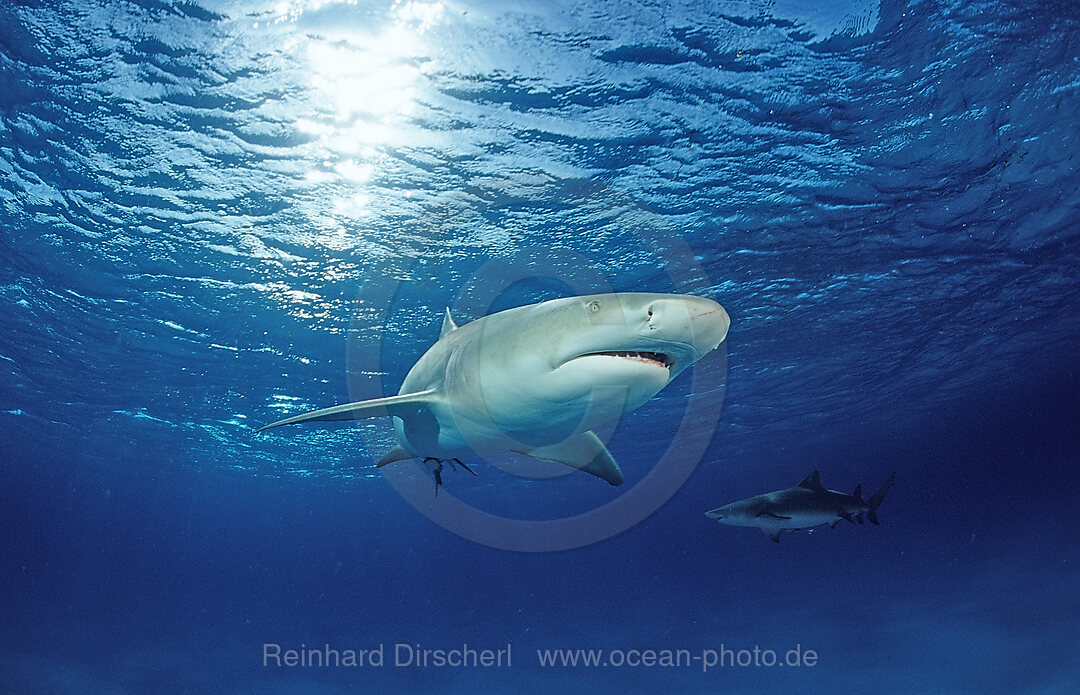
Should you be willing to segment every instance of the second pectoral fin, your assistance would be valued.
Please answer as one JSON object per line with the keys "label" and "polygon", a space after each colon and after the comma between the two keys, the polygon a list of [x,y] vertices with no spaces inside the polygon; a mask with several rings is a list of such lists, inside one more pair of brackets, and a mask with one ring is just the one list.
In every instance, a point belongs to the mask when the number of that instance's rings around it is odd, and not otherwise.
{"label": "second pectoral fin", "polygon": [[591,430],[551,445],[527,449],[516,449],[515,451],[535,458],[557,462],[573,467],[603,479],[613,486],[621,485],[624,479],[621,469],[604,445]]}

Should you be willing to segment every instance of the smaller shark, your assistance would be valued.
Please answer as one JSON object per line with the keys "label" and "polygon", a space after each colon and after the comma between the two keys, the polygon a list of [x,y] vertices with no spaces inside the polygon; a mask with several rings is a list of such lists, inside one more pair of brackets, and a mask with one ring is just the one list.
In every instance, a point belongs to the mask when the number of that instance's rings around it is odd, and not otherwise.
{"label": "smaller shark", "polygon": [[706,512],[707,517],[726,525],[757,527],[773,541],[779,543],[781,531],[813,531],[811,527],[827,523],[833,528],[842,519],[852,523],[862,524],[864,516],[878,526],[877,510],[894,481],[895,472],[868,501],[862,499],[861,485],[857,486],[852,495],[826,489],[820,484],[819,473],[815,470],[801,482],[798,486],[755,496]]}

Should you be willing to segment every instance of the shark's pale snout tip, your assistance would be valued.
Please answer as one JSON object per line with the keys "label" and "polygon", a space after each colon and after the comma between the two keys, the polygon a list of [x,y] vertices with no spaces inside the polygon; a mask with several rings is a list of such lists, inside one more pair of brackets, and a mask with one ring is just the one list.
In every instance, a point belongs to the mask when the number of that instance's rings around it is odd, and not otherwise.
{"label": "shark's pale snout tip", "polygon": [[695,342],[699,342],[706,352],[719,346],[726,338],[731,322],[727,311],[719,304],[710,300],[703,300],[709,303],[704,310],[691,317],[695,338]]}

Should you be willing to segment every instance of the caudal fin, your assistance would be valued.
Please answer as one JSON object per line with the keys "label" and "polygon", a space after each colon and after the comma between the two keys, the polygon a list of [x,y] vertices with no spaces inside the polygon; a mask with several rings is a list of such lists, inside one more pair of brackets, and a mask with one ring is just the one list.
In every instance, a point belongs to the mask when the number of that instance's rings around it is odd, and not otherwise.
{"label": "caudal fin", "polygon": [[867,519],[877,526],[879,523],[876,515],[876,511],[884,499],[887,493],[893,484],[895,476],[895,471],[878,491],[866,502],[869,509],[867,515]]}

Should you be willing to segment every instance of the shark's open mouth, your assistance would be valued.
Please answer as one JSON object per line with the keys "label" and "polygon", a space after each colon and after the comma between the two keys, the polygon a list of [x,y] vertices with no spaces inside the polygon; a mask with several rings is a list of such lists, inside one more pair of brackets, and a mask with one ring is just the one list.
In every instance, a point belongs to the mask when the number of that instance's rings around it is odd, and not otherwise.
{"label": "shark's open mouth", "polygon": [[667,355],[662,353],[643,351],[604,351],[600,352],[588,353],[580,357],[597,356],[608,356],[625,358],[646,363],[650,363],[667,368],[671,368],[674,364],[674,359]]}

